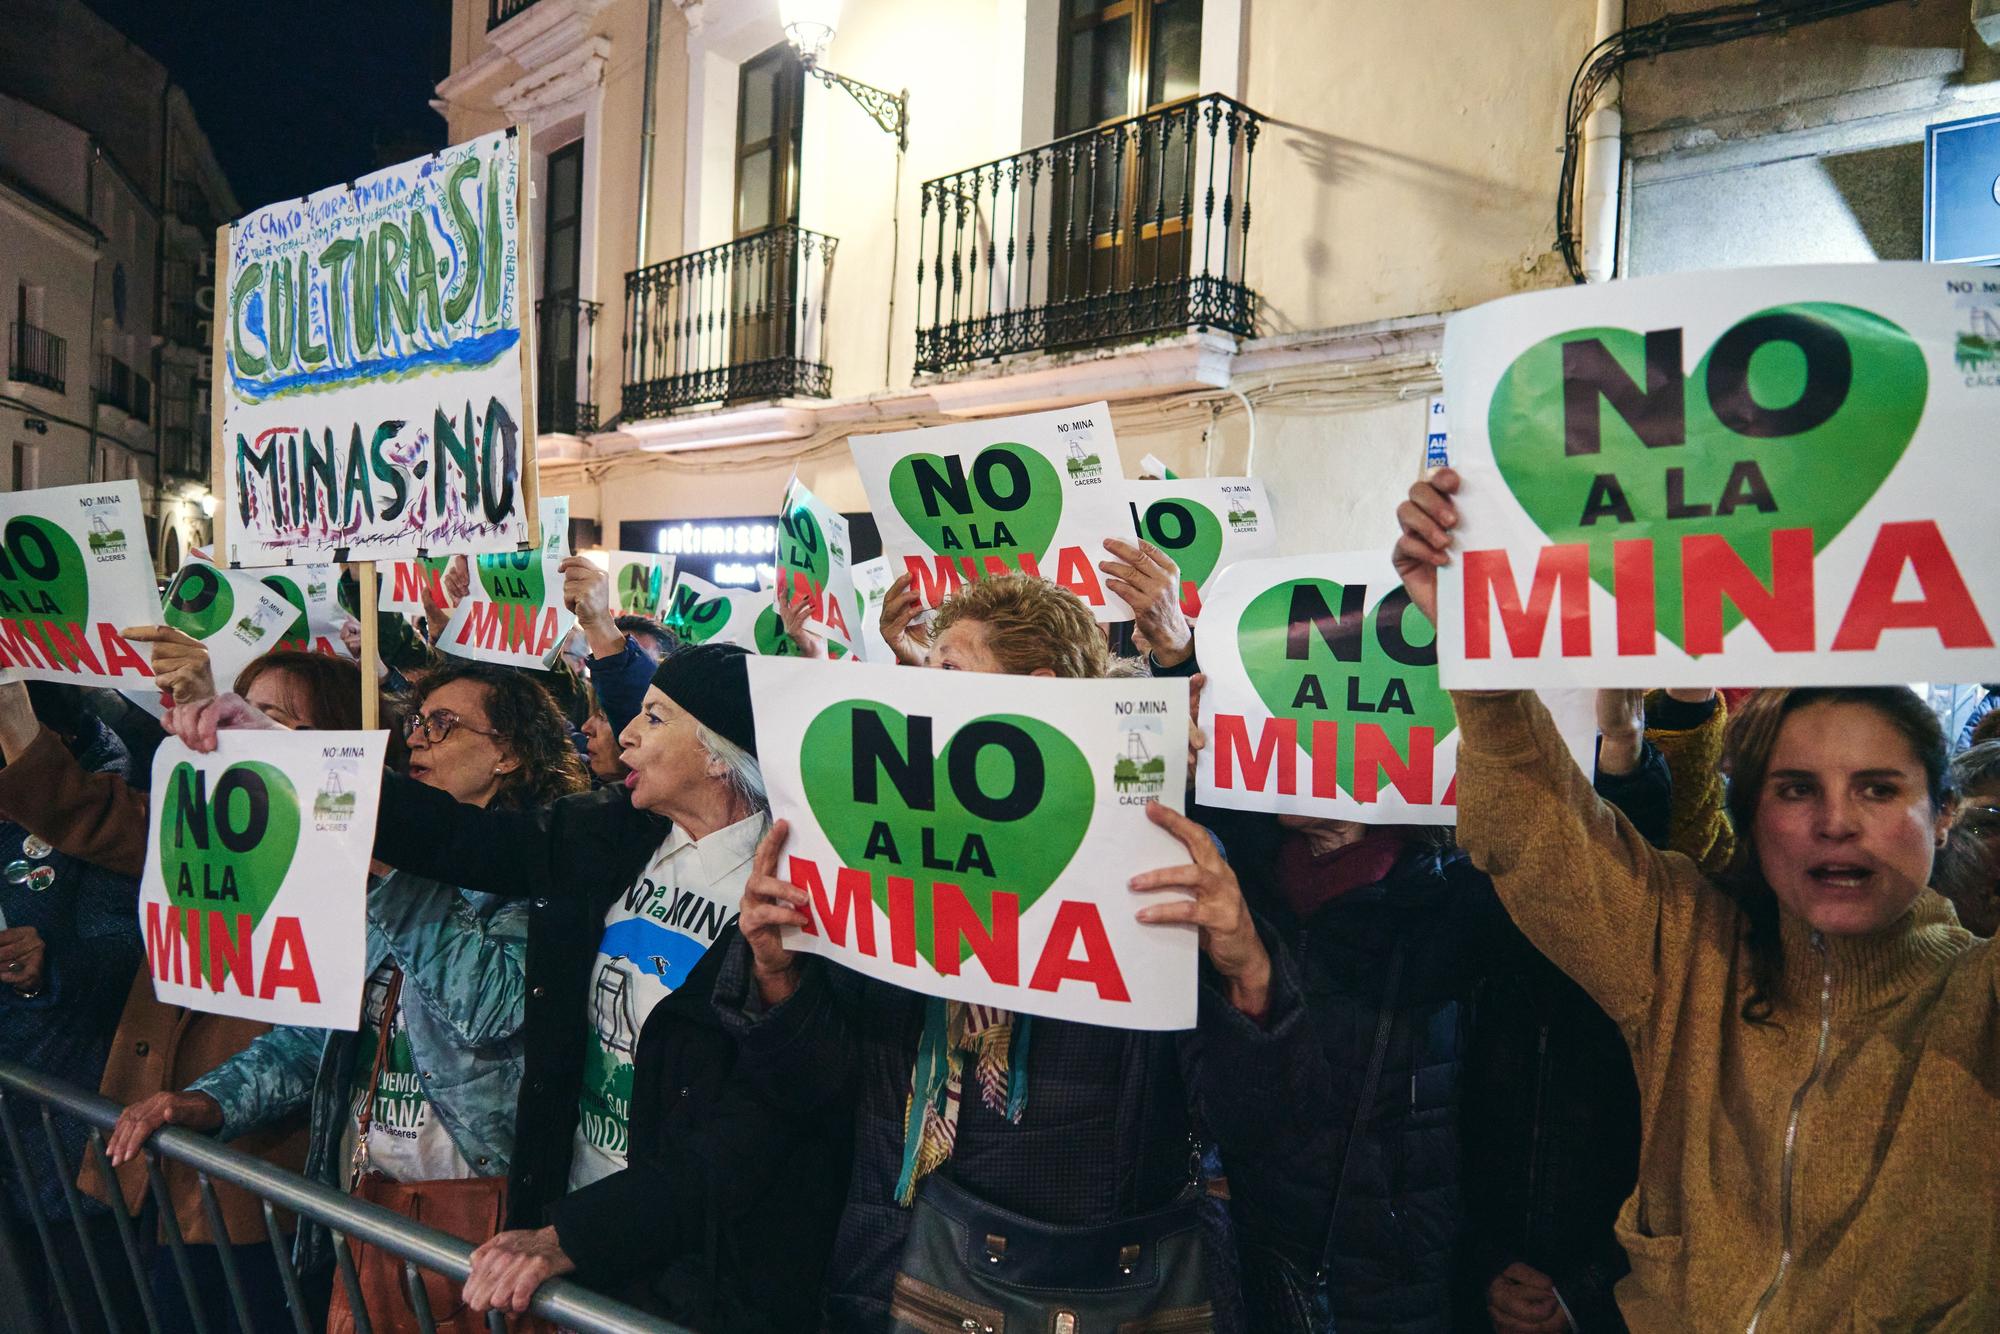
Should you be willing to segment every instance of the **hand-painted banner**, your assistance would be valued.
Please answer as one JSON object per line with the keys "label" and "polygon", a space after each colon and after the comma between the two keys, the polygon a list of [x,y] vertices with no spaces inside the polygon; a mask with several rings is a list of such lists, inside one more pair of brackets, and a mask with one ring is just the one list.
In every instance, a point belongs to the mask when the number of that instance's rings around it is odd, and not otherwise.
{"label": "hand-painted banner", "polygon": [[543,496],[539,505],[543,542],[539,549],[474,558],[471,591],[454,606],[437,646],[441,651],[473,660],[534,668],[546,667],[576,622],[563,600],[563,579],[557,567],[567,554],[568,498]]}
{"label": "hand-painted banner", "polygon": [[664,614],[668,594],[674,585],[676,557],[670,554],[618,550],[608,553],[607,559],[612,588],[611,595],[616,614],[645,616],[657,620]]}
{"label": "hand-painted banner", "polygon": [[717,642],[735,644],[760,655],[797,656],[798,648],[786,633],[770,591],[720,587],[683,570],[677,578],[665,624],[687,643]]}
{"label": "hand-painted banner", "polygon": [[778,874],[808,892],[809,928],[787,932],[787,947],[821,954],[859,972],[910,990],[1028,1013],[1129,1029],[1182,1029],[1196,1021],[1196,938],[1188,929],[1139,924],[1128,876],[1189,861],[1187,849],[1147,819],[1144,806],[1153,799],[1179,810],[1185,779],[1188,697],[1185,681],[1147,678],[1088,682],[864,666],[835,671],[819,663],[759,660],[749,664],[760,760],[774,814],[792,825]]}
{"label": "hand-painted banner", "polygon": [[878,557],[852,566],[851,575],[855,587],[854,620],[856,631],[856,653],[859,660],[879,664],[894,664],[896,660],[892,649],[882,636],[880,628],[880,612],[888,587],[893,581],[886,558]]}
{"label": "hand-painted banner", "polygon": [[20,679],[156,691],[148,656],[123,638],[123,628],[160,623],[160,603],[148,553],[143,509],[136,481],[0,493],[0,668],[12,668]]}
{"label": "hand-painted banner", "polygon": [[803,592],[809,600],[804,629],[826,638],[831,656],[845,656],[854,650],[856,634],[850,623],[854,602],[849,525],[845,517],[821,501],[794,476],[781,503],[775,567],[776,573],[775,599],[780,607]]}
{"label": "hand-painted banner", "polygon": [[1181,611],[1191,618],[1200,616],[1207,589],[1218,570],[1236,562],[1268,556],[1276,551],[1277,537],[1263,483],[1256,478],[1195,478],[1124,483],[1124,491],[1135,530],[1176,562],[1181,573]]}
{"label": "hand-painted banner", "polygon": [[224,731],[213,754],[196,754],[171,737],[157,749],[152,772],[152,824],[137,915],[154,992],[164,1003],[273,1023],[351,1030],[358,1025],[365,970],[365,895],[386,743],[386,732]]}
{"label": "hand-painted banner", "polygon": [[428,587],[433,601],[441,608],[449,602],[441,587],[442,574],[450,562],[450,557],[427,557],[394,560],[380,564],[384,577],[380,592],[380,610],[421,616],[423,591]]}
{"label": "hand-painted banner", "polygon": [[[1434,632],[1402,588],[1385,551],[1276,558],[1231,564],[1218,575],[1196,629],[1196,649],[1208,682],[1201,699],[1201,722],[1209,740],[1197,765],[1197,800],[1206,805],[1373,823],[1455,824],[1456,720],[1451,699],[1439,683]],[[1594,757],[1594,717],[1587,691],[1550,692],[1549,704],[1580,765],[1589,773]]]}
{"label": "hand-painted banner", "polygon": [[1990,269],[1887,263],[1718,272],[1634,280],[1508,298],[1451,319],[1445,350],[1452,460],[1463,477],[1457,559],[1439,574],[1440,654],[1445,683],[1480,688],[1557,684],[1647,686],[1901,683],[1913,680],[1982,681],[2000,678],[2000,527],[1983,489],[2000,402],[2000,281]]}
{"label": "hand-painted banner", "polygon": [[281,646],[281,638],[298,617],[296,609],[282,595],[249,571],[225,571],[205,560],[190,558],[176,575],[164,597],[163,623],[202,642],[209,655],[211,672],[220,690],[229,690],[241,671],[254,659]]}
{"label": "hand-painted banner", "polygon": [[523,320],[517,211],[524,181],[517,137],[510,130],[481,137],[316,194],[260,209],[234,224],[217,313],[226,331],[222,385],[228,564],[251,566],[330,560],[343,548],[359,559],[502,551],[527,540],[526,483],[533,471],[533,425],[523,410]]}
{"label": "hand-painted banner", "polygon": [[1107,405],[1103,402],[1055,411],[852,438],[851,447],[892,571],[910,573],[923,606],[934,607],[964,582],[989,575],[1021,572],[1052,581],[1083,598],[1101,623],[1131,620],[1131,609],[1104,585],[1096,563],[1105,557],[1103,539],[1124,536],[1133,526],[1120,488],[1124,479]]}

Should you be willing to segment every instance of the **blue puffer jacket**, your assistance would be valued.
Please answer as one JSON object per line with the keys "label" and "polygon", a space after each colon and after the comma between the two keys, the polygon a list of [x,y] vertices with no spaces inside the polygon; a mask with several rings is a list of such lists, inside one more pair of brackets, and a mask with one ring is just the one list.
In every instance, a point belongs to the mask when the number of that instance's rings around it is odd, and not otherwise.
{"label": "blue puffer jacket", "polygon": [[[395,872],[373,882],[367,899],[367,972],[391,960],[403,971],[403,1016],[421,1087],[461,1155],[479,1176],[505,1176],[513,1153],[516,1100],[523,1073],[522,1042],[528,919],[527,902],[455,889],[421,877]],[[305,1174],[322,1183],[345,1189],[348,1169],[339,1152],[351,1118],[357,1063],[374,1059],[361,1050],[357,1033],[290,1026],[275,1028],[189,1087],[215,1097],[225,1117],[218,1137],[230,1139],[310,1105],[311,1127]],[[333,1261],[325,1232],[301,1227],[295,1249],[299,1266],[316,1269]]]}

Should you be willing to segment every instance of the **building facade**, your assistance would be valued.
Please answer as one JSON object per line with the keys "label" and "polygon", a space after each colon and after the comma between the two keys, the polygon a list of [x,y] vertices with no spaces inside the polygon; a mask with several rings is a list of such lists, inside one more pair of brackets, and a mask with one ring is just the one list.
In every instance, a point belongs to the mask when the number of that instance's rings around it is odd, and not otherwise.
{"label": "building facade", "polygon": [[[1128,475],[1150,454],[1183,475],[1256,473],[1268,482],[1283,547],[1294,552],[1388,545],[1393,501],[1422,466],[1444,315],[1487,300],[1571,280],[1555,234],[1571,78],[1593,45],[1623,28],[1697,6],[1677,0],[1503,0],[1423,5],[1339,5],[1317,0],[820,0],[455,0],[451,70],[436,100],[454,141],[514,121],[534,131],[543,484],[619,546],[626,523],[770,515],[792,471],[841,510],[866,508],[844,441],[855,433],[1109,398]],[[1917,229],[1907,153],[1927,123],[1978,104],[1992,65],[1962,0],[1903,0],[1873,12],[1628,67],[1590,124],[1601,194],[1583,214],[1605,275],[1797,258],[1896,257]],[[1837,143],[1894,148],[1883,186],[1855,186],[1882,217],[1801,248],[1783,226],[1797,155]],[[1722,192],[1700,182],[1714,152],[1739,173]],[[810,11],[823,26],[789,34],[784,19]],[[1849,128],[1813,140],[1826,116]]]}

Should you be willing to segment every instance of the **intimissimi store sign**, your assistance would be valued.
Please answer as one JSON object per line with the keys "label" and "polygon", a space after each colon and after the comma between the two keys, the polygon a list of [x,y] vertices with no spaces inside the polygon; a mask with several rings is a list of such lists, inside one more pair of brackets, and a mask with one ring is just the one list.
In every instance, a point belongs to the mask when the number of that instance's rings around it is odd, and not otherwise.
{"label": "intimissimi store sign", "polygon": [[[767,514],[737,517],[657,521],[626,521],[620,524],[620,550],[653,551],[675,555],[677,568],[724,587],[760,587],[774,585],[778,516]],[[846,513],[854,562],[869,560],[881,554],[880,537],[872,515],[866,512]]]}

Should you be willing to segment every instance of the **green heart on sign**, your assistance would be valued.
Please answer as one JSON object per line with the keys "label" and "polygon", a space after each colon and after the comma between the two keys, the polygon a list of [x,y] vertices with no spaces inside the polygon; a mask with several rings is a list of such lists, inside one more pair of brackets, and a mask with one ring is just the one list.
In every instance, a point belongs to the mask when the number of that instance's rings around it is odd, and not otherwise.
{"label": "green heart on sign", "polygon": [[[1409,759],[1408,728],[1430,727],[1437,742],[1457,728],[1450,697],[1438,684],[1434,631],[1400,588],[1393,589],[1363,615],[1359,604],[1366,590],[1322,579],[1285,580],[1257,595],[1247,606],[1238,625],[1238,646],[1246,671],[1259,697],[1274,717],[1296,719],[1298,744],[1310,754],[1313,750],[1312,723],[1323,720],[1340,722],[1335,780],[1341,789],[1354,795],[1354,728],[1360,723],[1383,727],[1405,760]],[[1398,660],[1383,645],[1386,638],[1407,661]]]}
{"label": "green heart on sign", "polygon": [[278,594],[295,609],[296,615],[278,638],[283,643],[309,645],[310,633],[305,596],[296,583],[287,577],[273,574],[261,577],[263,584]]}
{"label": "green heart on sign", "polygon": [[1215,570],[1222,549],[1223,537],[1222,528],[1212,509],[1197,501],[1172,498],[1153,501],[1140,516],[1140,534],[1176,562],[1182,580],[1199,588]]}
{"label": "green heart on sign", "polygon": [[618,605],[633,613],[651,616],[658,613],[664,572],[662,567],[634,562],[624,565],[619,572],[617,594]]}
{"label": "green heart on sign", "polygon": [[[253,928],[260,923],[283,884],[298,844],[301,820],[296,792],[285,772],[264,762],[246,761],[230,765],[209,786],[207,775],[185,760],[175,766],[158,807],[161,869],[169,902],[187,911],[220,912],[232,935],[236,916],[249,915]],[[210,932],[201,931],[202,974],[209,973]]]}
{"label": "green heart on sign", "polygon": [[691,643],[700,644],[712,638],[729,622],[733,609],[733,601],[725,596],[692,603],[679,617],[675,628],[682,638]]}
{"label": "green heart on sign", "polygon": [[192,564],[183,567],[168,590],[163,611],[164,623],[197,639],[207,639],[227,627],[234,614],[234,595],[229,580],[213,567],[202,564]]}
{"label": "green heart on sign", "polygon": [[[992,927],[991,893],[1015,893],[1024,915],[1068,867],[1092,821],[1096,792],[1089,764],[1075,743],[1051,723],[1020,715],[989,715],[969,722],[937,751],[931,766],[929,806],[912,807],[909,793],[898,786],[886,766],[877,765],[872,804],[856,793],[855,735],[858,715],[869,715],[881,725],[862,724],[904,755],[910,726],[902,713],[883,703],[849,699],[826,708],[809,724],[801,744],[801,776],[813,814],[844,866],[871,872],[872,896],[888,912],[888,876],[909,876],[925,887],[935,879],[958,885],[988,930]],[[919,891],[914,907],[917,950],[935,966],[931,895]],[[1042,762],[1039,793],[1022,789],[1034,776],[1018,772],[1014,752],[996,741],[1000,736],[1032,748]],[[968,760],[959,761],[961,783],[972,779],[977,791],[960,794],[952,785],[952,754],[961,744],[977,748]],[[961,794],[976,804],[1005,803],[1022,807],[998,819],[966,809]],[[904,782],[916,788],[923,755],[916,754]]]}
{"label": "green heart on sign", "polygon": [[545,576],[541,554],[537,549],[513,552],[479,557],[476,562],[479,580],[490,602],[504,606],[525,608],[538,613],[545,604]]}
{"label": "green heart on sign", "polygon": [[9,519],[0,538],[0,617],[88,625],[89,614],[89,579],[78,545],[63,527],[39,516],[23,515]]}
{"label": "green heart on sign", "polygon": [[1023,553],[1039,564],[1049,550],[1063,514],[1063,485],[1053,465],[1040,453],[1014,441],[988,445],[972,461],[969,473],[961,459],[922,453],[901,457],[890,471],[890,494],[899,514],[931,552],[958,557],[1002,556],[1009,566],[1018,567]]}
{"label": "green heart on sign", "polygon": [[[1519,356],[1500,379],[1490,403],[1488,424],[1495,460],[1510,489],[1552,543],[1588,542],[1593,580],[1612,591],[1614,541],[1653,538],[1659,631],[1683,647],[1680,535],[1714,531],[1768,584],[1771,576],[1771,531],[1810,527],[1814,552],[1823,550],[1878,490],[1905,451],[1923,415],[1929,378],[1922,349],[1902,328],[1864,309],[1831,303],[1806,303],[1757,312],[1727,331],[1683,380],[1677,329],[1646,335],[1618,328],[1585,328],[1549,338]],[[1732,601],[1725,604],[1724,632],[1742,619]]]}
{"label": "green heart on sign", "polygon": [[821,527],[810,507],[799,504],[780,516],[780,532],[777,560],[778,569],[804,577],[811,587],[823,588],[830,577],[831,559],[828,535]]}

